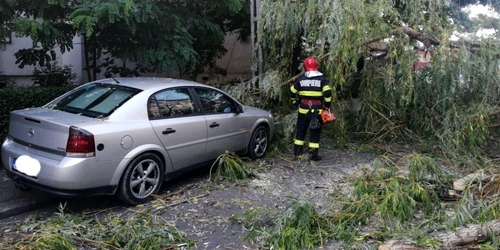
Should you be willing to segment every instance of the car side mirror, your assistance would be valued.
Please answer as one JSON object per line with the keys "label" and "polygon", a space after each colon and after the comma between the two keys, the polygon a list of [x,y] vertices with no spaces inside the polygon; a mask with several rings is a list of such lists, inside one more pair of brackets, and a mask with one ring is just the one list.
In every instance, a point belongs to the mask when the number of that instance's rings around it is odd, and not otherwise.
{"label": "car side mirror", "polygon": [[238,104],[237,106],[236,104],[236,112],[239,113],[243,113],[244,111],[243,107],[242,106]]}

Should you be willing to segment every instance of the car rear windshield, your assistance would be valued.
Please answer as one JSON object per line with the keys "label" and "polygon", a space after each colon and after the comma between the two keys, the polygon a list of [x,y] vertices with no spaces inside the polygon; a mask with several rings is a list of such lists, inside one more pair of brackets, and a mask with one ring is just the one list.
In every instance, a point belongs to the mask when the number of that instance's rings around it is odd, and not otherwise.
{"label": "car rear windshield", "polygon": [[48,104],[48,108],[59,110],[71,113],[78,114],[94,118],[102,118],[110,115],[128,100],[141,91],[137,89],[118,85],[101,83],[96,83],[83,86],[75,89],[64,96],[60,99],[58,99]]}

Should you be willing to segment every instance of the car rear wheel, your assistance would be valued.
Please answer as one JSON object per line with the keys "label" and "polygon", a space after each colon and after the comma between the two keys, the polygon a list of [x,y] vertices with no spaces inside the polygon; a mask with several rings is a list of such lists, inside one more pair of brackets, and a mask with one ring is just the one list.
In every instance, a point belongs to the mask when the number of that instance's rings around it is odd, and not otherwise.
{"label": "car rear wheel", "polygon": [[163,165],[161,159],[156,155],[152,153],[146,153],[137,157],[129,163],[121,179],[118,189],[117,195],[119,199],[128,204],[135,205],[144,203],[152,197],[152,195],[158,192],[161,186],[163,179]]}
{"label": "car rear wheel", "polygon": [[249,143],[248,150],[248,156],[252,159],[260,159],[265,157],[268,149],[269,147],[269,135],[268,131],[265,127],[261,126],[259,126],[252,134],[252,136]]}

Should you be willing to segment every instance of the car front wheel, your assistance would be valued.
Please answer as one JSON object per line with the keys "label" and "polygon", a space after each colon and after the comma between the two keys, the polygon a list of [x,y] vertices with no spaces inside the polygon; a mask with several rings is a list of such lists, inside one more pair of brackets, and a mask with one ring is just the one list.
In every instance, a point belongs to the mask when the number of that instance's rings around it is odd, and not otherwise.
{"label": "car front wheel", "polygon": [[163,179],[163,165],[161,159],[156,155],[152,153],[146,153],[137,157],[129,163],[121,179],[118,189],[117,195],[120,200],[131,205],[135,205],[144,203],[152,197],[152,195],[158,192],[161,186]]}
{"label": "car front wheel", "polygon": [[265,157],[268,149],[269,147],[269,135],[268,131],[265,127],[261,126],[259,126],[252,134],[252,136],[249,143],[248,150],[248,156],[252,159],[260,159]]}

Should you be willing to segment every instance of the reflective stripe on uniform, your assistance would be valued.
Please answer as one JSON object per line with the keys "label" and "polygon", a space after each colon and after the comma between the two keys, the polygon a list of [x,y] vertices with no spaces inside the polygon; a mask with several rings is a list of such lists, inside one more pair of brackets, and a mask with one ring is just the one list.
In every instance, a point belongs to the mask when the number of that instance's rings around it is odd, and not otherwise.
{"label": "reflective stripe on uniform", "polygon": [[290,86],[292,87],[290,89],[292,93],[296,94],[298,91],[294,86]]}
{"label": "reflective stripe on uniform", "polygon": [[328,97],[324,98],[325,100],[325,102],[331,102],[332,101],[332,97]]}
{"label": "reflective stripe on uniform", "polygon": [[314,143],[310,142],[309,144],[309,148],[318,149],[319,147],[319,143]]}
{"label": "reflective stripe on uniform", "polygon": [[319,91],[300,91],[299,94],[301,96],[315,97],[319,97],[323,96],[323,93]]}
{"label": "reflective stripe on uniform", "polygon": [[304,145],[304,141],[302,140],[297,140],[297,138],[294,142],[295,145],[302,146]]}
{"label": "reflective stripe on uniform", "polygon": [[[312,112],[315,110],[313,109],[308,109],[300,108],[300,106],[298,112],[301,114],[306,114],[310,111]],[[317,109],[319,114],[322,112],[322,109]]]}
{"label": "reflective stripe on uniform", "polygon": [[325,92],[333,89],[328,85],[324,85],[326,86],[323,86],[322,91]]}

